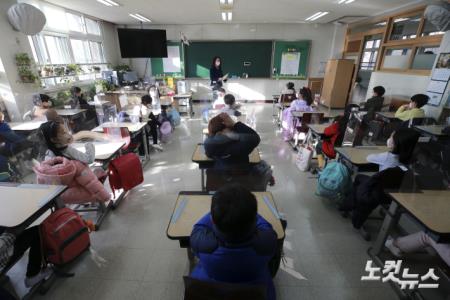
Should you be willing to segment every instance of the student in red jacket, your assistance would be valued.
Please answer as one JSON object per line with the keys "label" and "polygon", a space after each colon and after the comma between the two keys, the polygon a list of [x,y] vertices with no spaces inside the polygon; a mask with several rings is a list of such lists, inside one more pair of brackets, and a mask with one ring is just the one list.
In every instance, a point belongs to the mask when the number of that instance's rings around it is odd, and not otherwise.
{"label": "student in red jacket", "polygon": [[316,150],[318,162],[319,169],[323,169],[325,162],[324,155],[327,157],[332,159],[336,157],[336,153],[334,148],[335,144],[340,145],[342,141],[342,139],[346,125],[345,117],[341,116],[337,116],[331,125],[325,128],[321,141],[316,145]]}

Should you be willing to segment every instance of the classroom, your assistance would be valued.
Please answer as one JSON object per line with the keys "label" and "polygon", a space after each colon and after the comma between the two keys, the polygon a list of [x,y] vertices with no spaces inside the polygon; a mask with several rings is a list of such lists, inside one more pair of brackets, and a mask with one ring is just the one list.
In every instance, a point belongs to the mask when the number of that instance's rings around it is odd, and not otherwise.
{"label": "classroom", "polygon": [[146,0],[1,0],[0,12],[0,300],[37,299],[156,300],[298,300],[397,300],[450,300],[450,1],[444,0]]}

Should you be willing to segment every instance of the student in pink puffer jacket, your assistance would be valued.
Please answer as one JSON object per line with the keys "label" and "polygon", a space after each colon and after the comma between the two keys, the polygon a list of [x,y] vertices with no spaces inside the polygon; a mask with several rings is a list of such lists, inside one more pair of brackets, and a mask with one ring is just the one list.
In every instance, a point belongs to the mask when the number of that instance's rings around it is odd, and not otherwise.
{"label": "student in pink puffer jacket", "polygon": [[[62,157],[56,157],[45,161],[34,167],[34,170],[37,176],[37,182],[40,184],[57,184],[66,185],[69,187],[61,196],[61,198],[65,204],[77,204],[91,202],[102,201],[102,202],[110,200],[110,194],[105,188],[94,172],[86,165],[76,160],[72,160]],[[104,170],[103,173],[99,172],[97,176],[101,177],[105,175]]]}
{"label": "student in pink puffer jacket", "polygon": [[91,202],[96,201],[110,201],[111,195],[105,188],[100,180],[105,178],[107,174],[102,170],[92,171],[88,165],[94,161],[95,155],[95,149],[92,143],[85,143],[86,153],[79,151],[70,145],[73,141],[73,136],[68,132],[63,123],[56,121],[51,121],[41,125],[41,130],[48,148],[46,155],[45,161],[35,166],[34,170],[37,175],[38,183],[49,184],[62,184],[70,187],[61,197],[66,204]]}

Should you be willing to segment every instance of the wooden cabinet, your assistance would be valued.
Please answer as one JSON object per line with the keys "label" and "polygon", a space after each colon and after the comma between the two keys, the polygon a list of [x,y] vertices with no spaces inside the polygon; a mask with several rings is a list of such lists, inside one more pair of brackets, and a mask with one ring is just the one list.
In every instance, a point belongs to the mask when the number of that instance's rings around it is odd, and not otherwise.
{"label": "wooden cabinet", "polygon": [[332,108],[344,108],[347,102],[348,97],[354,68],[354,61],[346,59],[332,59],[327,62],[322,92],[321,100],[321,104],[327,107]]}

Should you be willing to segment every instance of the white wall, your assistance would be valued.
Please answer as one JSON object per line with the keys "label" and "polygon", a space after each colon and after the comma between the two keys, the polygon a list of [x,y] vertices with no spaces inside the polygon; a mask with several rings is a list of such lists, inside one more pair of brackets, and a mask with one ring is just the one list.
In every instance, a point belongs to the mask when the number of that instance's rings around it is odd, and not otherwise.
{"label": "white wall", "polygon": [[[168,40],[179,40],[182,31],[190,41],[215,40],[312,40],[309,60],[308,77],[324,77],[320,64],[331,58],[341,58],[342,54],[345,34],[345,26],[330,24],[320,24],[316,25],[308,24],[206,24],[202,25],[145,25],[144,28],[159,29],[166,29]],[[263,100],[272,99],[272,95],[280,93],[288,80],[260,79],[235,79],[228,82],[225,87],[233,93],[239,100]],[[189,86],[195,91],[194,99],[204,100],[211,97],[211,93],[208,80],[198,79],[188,79]],[[129,63],[133,69],[137,71],[140,76],[144,75],[145,59],[122,59],[122,63]],[[299,87],[307,84],[307,80],[291,80]]]}
{"label": "white wall", "polygon": [[106,61],[114,66],[115,65],[119,64],[121,60],[120,55],[120,50],[118,46],[118,40],[117,31],[115,26],[116,25],[102,20],[101,24],[103,41],[103,45],[105,57]]}
{"label": "white wall", "polygon": [[[431,76],[414,75],[398,73],[392,73],[379,71],[377,72],[373,72],[370,81],[366,97],[366,99],[371,97],[373,87],[380,85],[384,86],[386,89],[386,96],[395,95],[403,95],[409,97],[415,94],[422,93],[422,94],[426,93],[427,87]],[[428,105],[424,108],[427,116],[438,119],[441,113],[449,94],[450,87],[448,85],[440,106],[432,106]],[[450,52],[450,31],[447,31],[441,43],[440,52]]]}
{"label": "white wall", "polygon": [[6,11],[17,1],[11,0],[2,0],[0,3],[0,31],[1,42],[0,51],[0,95],[3,99],[11,119],[18,122],[26,109],[28,103],[31,103],[32,96],[38,87],[34,84],[28,84],[19,83],[19,78],[15,61],[15,55],[18,53],[27,53],[32,58],[31,48],[27,36],[14,30],[8,21]]}

